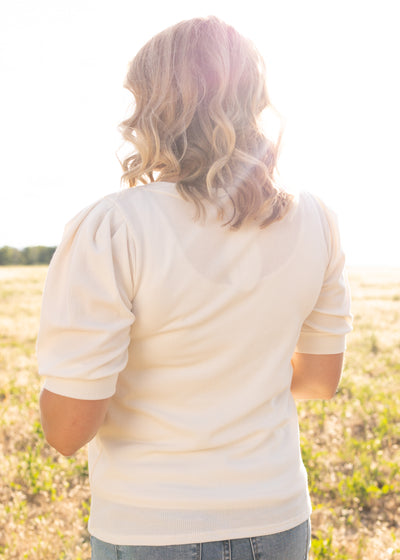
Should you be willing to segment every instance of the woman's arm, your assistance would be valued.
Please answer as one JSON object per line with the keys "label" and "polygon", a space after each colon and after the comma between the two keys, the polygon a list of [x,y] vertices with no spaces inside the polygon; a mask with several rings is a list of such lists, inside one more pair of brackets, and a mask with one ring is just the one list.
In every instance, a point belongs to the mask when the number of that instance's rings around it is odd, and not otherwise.
{"label": "woman's arm", "polygon": [[335,394],[340,380],[343,364],[343,353],[335,354],[312,354],[294,353],[291,361],[293,369],[293,374],[291,387],[291,391],[295,399],[331,399]]}
{"label": "woman's arm", "polygon": [[43,389],[40,396],[40,404],[41,420],[43,429],[47,442],[58,451],[65,456],[69,456],[73,454],[92,439],[96,434],[103,422],[109,405],[110,398],[99,400],[83,400],[71,398],[59,395]]}

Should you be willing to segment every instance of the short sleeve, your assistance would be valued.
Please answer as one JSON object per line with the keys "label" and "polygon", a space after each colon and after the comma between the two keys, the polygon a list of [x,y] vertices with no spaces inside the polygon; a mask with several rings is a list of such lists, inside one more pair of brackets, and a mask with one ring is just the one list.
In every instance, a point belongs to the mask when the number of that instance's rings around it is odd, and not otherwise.
{"label": "short sleeve", "polygon": [[302,325],[301,331],[296,348],[296,352],[315,354],[333,354],[345,352],[345,337],[352,329],[351,302],[350,289],[345,264],[345,257],[341,244],[337,218],[334,212],[327,208],[321,201],[317,201],[321,215],[328,252],[328,263],[325,273],[322,287],[314,308]]}
{"label": "short sleeve", "polygon": [[39,374],[45,378],[44,387],[52,392],[73,398],[93,400],[107,398],[114,394],[119,372],[126,366],[130,341],[130,330],[135,318],[132,312],[133,291],[132,278],[132,269],[134,265],[134,244],[122,215],[110,198],[105,198],[83,211],[67,224],[62,240],[55,253],[49,267],[43,297],[37,347]]}

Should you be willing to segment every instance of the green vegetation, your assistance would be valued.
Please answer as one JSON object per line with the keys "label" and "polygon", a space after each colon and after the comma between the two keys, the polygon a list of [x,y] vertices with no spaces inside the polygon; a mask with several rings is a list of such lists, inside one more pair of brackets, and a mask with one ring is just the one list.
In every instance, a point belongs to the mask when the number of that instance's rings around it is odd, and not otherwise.
{"label": "green vegetation", "polygon": [[[355,270],[350,273],[353,296],[354,331],[349,337],[344,375],[336,397],[330,401],[309,401],[298,404],[303,458],[309,473],[309,483],[314,510],[312,518],[312,560],[379,560],[400,559],[400,530],[398,513],[400,509],[400,270]],[[39,381],[36,370],[35,346],[42,289],[47,267],[0,267],[0,468],[2,475],[0,490],[0,560],[88,560],[91,554],[86,527],[90,506],[85,449],[72,458],[59,457],[44,441],[39,421],[38,408]]]}
{"label": "green vegetation", "polygon": [[400,558],[400,530],[398,520],[400,505],[400,309],[399,301],[400,270],[381,269],[354,270],[350,274],[353,301],[354,331],[348,338],[346,360],[343,377],[336,397],[328,402],[308,401],[298,405],[302,444],[303,458],[308,470],[314,511],[312,519],[313,525],[312,558],[317,559],[347,559],[355,560]]}
{"label": "green vegetation", "polygon": [[57,247],[36,246],[28,247],[21,250],[7,246],[0,247],[0,265],[28,265],[49,264],[52,257]]}

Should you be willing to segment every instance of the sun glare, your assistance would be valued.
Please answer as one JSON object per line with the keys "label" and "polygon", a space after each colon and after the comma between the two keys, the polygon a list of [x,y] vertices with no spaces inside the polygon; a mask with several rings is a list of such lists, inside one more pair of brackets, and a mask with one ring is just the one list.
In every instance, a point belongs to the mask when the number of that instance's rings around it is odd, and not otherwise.
{"label": "sun glare", "polygon": [[[236,5],[206,0],[199,6],[176,0],[158,7],[142,6],[139,12],[132,1],[122,0],[114,4],[74,2],[56,5],[49,0],[42,0],[41,9],[26,1],[8,4],[0,23],[2,38],[8,56],[0,58],[4,101],[1,108],[3,163],[1,169],[0,245],[56,244],[60,237],[63,224],[84,205],[119,188],[120,170],[115,154],[120,144],[116,129],[126,110],[122,84],[127,64],[144,42],[160,30],[183,19],[214,14],[230,23],[256,44],[266,61],[269,95],[285,123],[280,163],[280,169],[289,190],[308,189],[323,197],[339,214],[349,250],[349,260],[355,262],[400,264],[398,245],[400,226],[397,215],[400,188],[400,173],[398,164],[400,116],[400,81],[396,72],[400,42],[396,21],[397,3],[390,0],[380,3],[338,0],[334,5],[314,0],[286,2],[271,0],[260,15],[259,5]],[[279,126],[270,115],[265,122],[270,134],[276,137]],[[21,130],[27,147],[21,156]],[[26,83],[33,84],[26,96]]]}

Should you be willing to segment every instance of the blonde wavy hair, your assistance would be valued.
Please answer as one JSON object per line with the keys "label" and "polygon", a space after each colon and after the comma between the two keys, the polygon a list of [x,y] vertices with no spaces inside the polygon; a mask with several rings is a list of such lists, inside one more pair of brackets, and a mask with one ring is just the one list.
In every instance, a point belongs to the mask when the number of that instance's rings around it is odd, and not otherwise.
{"label": "blonde wavy hair", "polygon": [[[273,109],[267,92],[264,61],[252,43],[240,35],[237,31],[214,16],[181,22],[154,36],[138,53],[129,66],[124,86],[134,95],[135,105],[133,114],[121,123],[120,128],[124,140],[133,145],[133,152],[121,162],[123,170],[122,180],[132,187],[156,181],[175,182],[178,190],[184,198],[195,203],[198,217],[204,210],[204,199],[218,205],[220,215],[231,228],[239,228],[244,222],[256,221],[262,228],[284,216],[293,197],[277,186],[276,171],[280,135],[275,142],[265,136],[261,124],[261,115],[266,108]],[[227,217],[227,209],[220,204],[219,188],[228,193],[232,208]]]}

